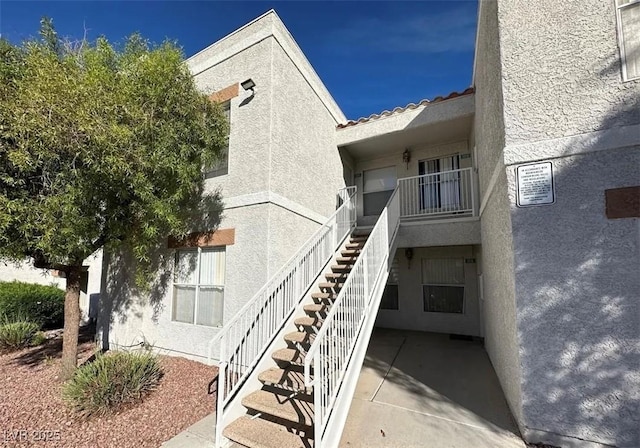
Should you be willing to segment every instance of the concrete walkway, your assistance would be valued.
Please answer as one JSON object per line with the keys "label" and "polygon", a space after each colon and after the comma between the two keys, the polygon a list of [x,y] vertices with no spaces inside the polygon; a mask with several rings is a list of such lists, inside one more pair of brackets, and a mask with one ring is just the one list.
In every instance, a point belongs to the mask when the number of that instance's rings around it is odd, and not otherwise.
{"label": "concrete walkway", "polygon": [[471,341],[451,340],[448,335],[406,331],[376,329],[372,337],[341,440],[340,447],[365,447],[502,448],[524,448],[524,443],[520,437],[488,357],[480,343]]}

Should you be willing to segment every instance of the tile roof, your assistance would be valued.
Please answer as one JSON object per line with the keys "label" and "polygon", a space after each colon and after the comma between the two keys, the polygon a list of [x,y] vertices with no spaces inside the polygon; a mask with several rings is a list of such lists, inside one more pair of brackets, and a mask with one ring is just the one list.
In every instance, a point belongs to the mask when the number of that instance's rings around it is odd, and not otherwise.
{"label": "tile roof", "polygon": [[462,96],[474,93],[474,87],[470,87],[461,92],[452,92],[445,96],[438,96],[430,100],[424,99],[417,103],[410,103],[403,107],[397,107],[390,111],[386,110],[378,114],[372,114],[367,117],[363,117],[356,120],[350,120],[345,123],[337,124],[337,129],[344,128],[371,121],[404,112],[408,110],[413,110],[419,107],[434,103],[436,103]]}

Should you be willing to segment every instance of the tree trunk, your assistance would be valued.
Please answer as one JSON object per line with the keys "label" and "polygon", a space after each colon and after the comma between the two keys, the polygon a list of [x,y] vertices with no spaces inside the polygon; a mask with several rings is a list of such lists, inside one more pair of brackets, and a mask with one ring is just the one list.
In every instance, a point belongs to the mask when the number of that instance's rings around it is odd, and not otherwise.
{"label": "tree trunk", "polygon": [[64,380],[70,379],[77,367],[77,354],[80,318],[80,309],[79,307],[81,266],[70,266],[66,273],[66,288],[64,306],[64,325],[63,340],[62,363],[61,378]]}

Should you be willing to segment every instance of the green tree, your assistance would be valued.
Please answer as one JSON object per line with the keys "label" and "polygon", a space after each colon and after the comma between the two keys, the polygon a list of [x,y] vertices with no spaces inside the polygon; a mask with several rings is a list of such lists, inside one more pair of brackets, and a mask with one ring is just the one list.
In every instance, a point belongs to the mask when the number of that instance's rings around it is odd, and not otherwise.
{"label": "green tree", "polygon": [[77,367],[77,349],[80,282],[83,260],[99,249],[114,250],[126,247],[135,255],[138,283],[142,285],[151,278],[149,252],[169,235],[183,235],[191,230],[192,218],[220,210],[208,208],[219,197],[204,194],[203,166],[214,164],[226,144],[228,126],[220,108],[197,89],[177,46],[169,41],[154,47],[138,35],[132,35],[121,47],[113,46],[102,37],[91,43],[85,39],[75,42],[59,38],[50,19],[42,19],[40,37],[16,46],[0,38],[0,258],[18,260],[30,257],[36,267],[63,271],[66,279],[62,377],[68,378]]}

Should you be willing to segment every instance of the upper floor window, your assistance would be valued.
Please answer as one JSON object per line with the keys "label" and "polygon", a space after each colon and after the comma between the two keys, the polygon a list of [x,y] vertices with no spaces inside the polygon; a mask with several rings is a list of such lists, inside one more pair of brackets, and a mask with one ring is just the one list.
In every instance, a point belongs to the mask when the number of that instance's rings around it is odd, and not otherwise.
{"label": "upper floor window", "polygon": [[378,215],[381,213],[396,187],[397,181],[396,166],[363,171],[363,212],[365,216]]}
{"label": "upper floor window", "polygon": [[[228,164],[229,144],[227,139],[227,144],[225,148],[221,151],[220,157],[217,162],[213,165],[205,169],[205,177],[208,178],[215,177],[223,175],[228,174]],[[230,124],[230,100],[220,105],[222,106],[223,113],[229,124]]]}
{"label": "upper floor window", "polygon": [[225,271],[225,248],[198,248],[197,249],[177,250],[176,255],[176,266],[174,280],[174,287],[172,313],[172,321],[219,327],[223,324],[224,285]]}
{"label": "upper floor window", "polygon": [[618,27],[618,35],[621,58],[623,78],[625,81],[640,78],[640,0],[616,0],[617,17]]}

